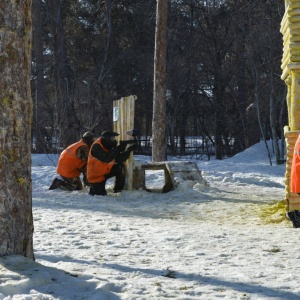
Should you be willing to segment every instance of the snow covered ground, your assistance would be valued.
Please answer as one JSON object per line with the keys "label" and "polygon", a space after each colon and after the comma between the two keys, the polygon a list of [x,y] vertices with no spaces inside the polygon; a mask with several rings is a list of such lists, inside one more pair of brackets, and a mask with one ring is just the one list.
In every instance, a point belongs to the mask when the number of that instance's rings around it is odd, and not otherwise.
{"label": "snow covered ground", "polygon": [[[136,191],[127,191],[117,194],[111,193],[112,183],[108,185],[109,196],[88,196],[88,190],[69,192],[58,190],[49,191],[48,188],[55,176],[55,168],[46,155],[33,155],[32,169],[33,189],[33,212],[35,229],[34,238],[35,262],[20,256],[8,256],[0,258],[0,300],[33,300],[56,299],[69,300],[82,299],[93,300],[128,299],[132,300],[153,299],[289,299],[300,299],[300,253],[299,232],[284,216],[284,181],[285,165],[270,166],[263,143],[259,143],[232,158],[220,161],[196,161],[207,184],[189,181],[181,182],[177,189],[165,194]],[[156,188],[163,185],[163,172],[147,171],[147,187]],[[149,158],[138,156],[137,160],[149,162]]]}

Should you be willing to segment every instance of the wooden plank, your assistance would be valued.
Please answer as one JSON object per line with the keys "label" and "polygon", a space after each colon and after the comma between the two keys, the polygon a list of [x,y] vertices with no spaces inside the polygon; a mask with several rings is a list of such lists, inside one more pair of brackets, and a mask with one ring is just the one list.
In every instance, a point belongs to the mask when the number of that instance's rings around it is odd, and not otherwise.
{"label": "wooden plank", "polygon": [[190,180],[192,181],[203,182],[203,180],[201,172],[198,168],[197,164],[193,162],[185,161],[175,161],[171,162],[167,162],[166,165],[169,174],[173,184],[175,188],[177,187],[180,182],[177,181],[185,181]]}
{"label": "wooden plank", "polygon": [[[142,164],[140,167],[143,171],[145,175],[145,170],[164,170],[164,184],[162,189],[162,193],[166,193],[169,192],[174,189],[174,184],[172,179],[170,175],[167,167],[165,162],[154,162],[152,163]],[[143,186],[145,190],[146,183],[144,182]]]}
{"label": "wooden plank", "polygon": [[161,162],[156,162],[158,163],[149,163],[141,165],[141,168],[144,170],[167,170],[166,164]]}
{"label": "wooden plank", "polygon": [[[118,132],[121,135],[117,138],[120,140],[127,140],[132,139],[125,133],[129,130],[134,129],[134,119],[135,105],[135,101],[137,97],[133,95],[126,97],[122,97],[121,99],[113,101],[113,108],[114,116],[113,121],[114,131]],[[126,180],[124,188],[128,190],[132,189],[133,183],[133,169],[134,163],[133,156],[132,153],[126,163]]]}
{"label": "wooden plank", "polygon": [[139,187],[145,188],[146,183],[145,182],[145,170],[164,170],[164,178],[165,182],[162,191],[164,193],[171,191],[179,185],[179,180],[183,181],[186,180],[190,180],[199,182],[203,182],[203,180],[201,172],[198,168],[197,164],[193,162],[187,161],[165,161],[163,162],[156,162],[144,164],[139,165],[136,169],[135,177],[134,180],[138,182],[133,183],[136,188],[141,188]]}
{"label": "wooden plank", "polygon": [[300,210],[300,203],[296,204],[289,204],[288,207],[288,211],[299,210]]}

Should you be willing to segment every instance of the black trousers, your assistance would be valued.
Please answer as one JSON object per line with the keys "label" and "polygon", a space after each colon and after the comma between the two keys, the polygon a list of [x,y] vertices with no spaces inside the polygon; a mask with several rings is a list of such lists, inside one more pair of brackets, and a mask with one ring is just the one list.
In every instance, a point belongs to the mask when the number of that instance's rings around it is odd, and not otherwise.
{"label": "black trousers", "polygon": [[62,189],[71,191],[78,190],[82,190],[83,188],[83,186],[80,177],[71,178],[67,178],[67,177],[62,176],[60,177],[64,180],[58,179],[57,183],[57,187],[61,188]]}
{"label": "black trousers", "polygon": [[95,195],[107,195],[107,192],[105,188],[106,182],[106,180],[110,178],[115,177],[115,184],[113,189],[115,193],[116,192],[123,190],[125,182],[126,168],[124,163],[118,163],[114,165],[109,173],[105,175],[105,180],[101,182],[91,183],[89,194],[94,196]]}

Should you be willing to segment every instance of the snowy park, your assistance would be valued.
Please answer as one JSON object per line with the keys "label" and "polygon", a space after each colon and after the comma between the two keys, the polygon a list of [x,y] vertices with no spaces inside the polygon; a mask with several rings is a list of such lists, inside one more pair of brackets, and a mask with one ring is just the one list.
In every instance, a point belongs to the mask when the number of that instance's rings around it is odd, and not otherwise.
{"label": "snowy park", "polygon": [[[284,194],[284,181],[285,165],[270,165],[264,143],[259,143],[229,159],[219,160],[193,160],[202,172],[203,182],[183,180],[174,191],[167,193],[156,193],[143,190],[125,191],[116,194],[112,193],[113,182],[108,182],[108,196],[89,196],[88,188],[78,191],[47,190],[56,174],[55,156],[32,154],[34,244],[35,262],[20,256],[8,256],[0,258],[0,300],[39,300],[51,299],[72,300],[78,299],[97,300],[110,300],[179,299],[183,300],[208,299],[300,299],[299,274],[299,233],[285,217]],[[164,183],[163,173],[158,171],[146,171],[147,188],[157,189]],[[135,156],[136,160],[149,162],[151,157]]]}

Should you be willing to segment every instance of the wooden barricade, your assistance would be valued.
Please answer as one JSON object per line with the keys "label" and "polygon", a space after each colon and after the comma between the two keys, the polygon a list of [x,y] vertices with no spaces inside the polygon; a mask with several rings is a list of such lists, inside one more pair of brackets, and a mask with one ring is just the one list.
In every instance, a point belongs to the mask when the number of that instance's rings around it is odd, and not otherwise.
{"label": "wooden barricade", "polygon": [[[114,131],[120,133],[119,140],[127,140],[132,139],[125,132],[134,128],[135,103],[137,97],[133,95],[126,97],[122,97],[121,99],[113,101],[113,127]],[[133,183],[133,167],[134,161],[132,153],[126,163],[127,168],[126,180],[124,188],[128,190],[132,189]]]}
{"label": "wooden barricade", "polygon": [[[191,162],[185,162],[181,161],[177,162],[168,162],[170,161],[142,164],[138,164],[133,158],[132,153],[126,163],[127,171],[124,189],[130,190],[142,188],[146,190],[145,173],[146,170],[164,170],[164,178],[165,182],[161,192],[166,193],[177,187],[179,183],[177,179],[178,177],[182,180],[193,180],[201,183],[203,180],[201,173],[195,163]],[[136,96],[127,96],[129,97],[124,97],[118,100],[113,101],[113,131],[120,133],[119,140],[128,140],[132,138],[126,134],[126,131],[134,129],[134,113]]]}
{"label": "wooden barricade", "polygon": [[299,86],[300,78],[300,0],[285,0],[285,13],[282,19],[280,30],[283,36],[283,54],[281,67],[282,71],[281,79],[284,80],[287,87],[287,98],[286,96],[288,112],[288,126],[285,126],[284,131],[286,146],[286,162],[285,185],[286,190],[285,197],[287,211],[300,210],[300,198],[298,194],[292,193],[290,191],[290,184],[291,166],[295,143],[300,132],[300,84]]}
{"label": "wooden barricade", "polygon": [[162,162],[155,162],[144,164],[139,164],[136,162],[134,170],[134,183],[133,188],[137,189],[141,188],[145,190],[148,190],[146,186],[145,171],[148,170],[164,170],[164,184],[162,189],[162,193],[167,193],[174,189],[179,185],[180,181],[184,181],[189,180],[196,181],[200,183],[204,181],[203,180],[201,172],[196,164],[196,163],[188,161],[164,161]]}

